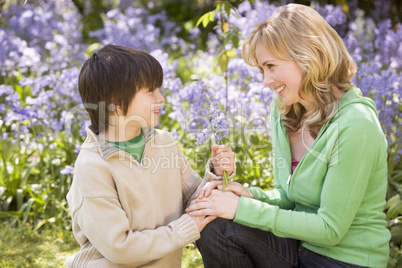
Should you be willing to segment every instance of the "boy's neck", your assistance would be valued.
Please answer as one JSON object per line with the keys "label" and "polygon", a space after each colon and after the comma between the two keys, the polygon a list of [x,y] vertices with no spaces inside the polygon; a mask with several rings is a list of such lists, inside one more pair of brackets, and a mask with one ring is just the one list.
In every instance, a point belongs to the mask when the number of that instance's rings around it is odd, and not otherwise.
{"label": "boy's neck", "polygon": [[141,128],[139,127],[132,127],[126,126],[126,128],[120,128],[112,126],[108,126],[105,130],[99,133],[99,137],[107,141],[117,142],[122,141],[127,141],[133,139],[141,134]]}

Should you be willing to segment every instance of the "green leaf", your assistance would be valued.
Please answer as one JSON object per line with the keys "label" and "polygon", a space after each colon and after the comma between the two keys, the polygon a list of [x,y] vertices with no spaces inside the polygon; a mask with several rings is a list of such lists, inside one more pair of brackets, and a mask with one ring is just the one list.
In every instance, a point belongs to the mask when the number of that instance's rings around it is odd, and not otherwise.
{"label": "green leaf", "polygon": [[23,223],[25,223],[28,219],[32,205],[35,199],[34,198],[30,198],[27,203],[24,204],[26,205],[25,212],[23,218]]}
{"label": "green leaf", "polygon": [[2,206],[2,210],[6,211],[9,210],[9,207],[13,199],[12,195],[11,197],[10,195],[4,202]]}
{"label": "green leaf", "polygon": [[223,43],[223,47],[222,45],[223,49],[228,43],[229,45],[229,43],[231,39],[231,35],[229,32],[228,34],[224,34],[225,38],[224,36]]}
{"label": "green leaf", "polygon": [[239,44],[239,39],[238,35],[235,34],[231,36],[233,37],[231,38],[233,46],[235,47],[233,48],[238,48]]}
{"label": "green leaf", "polygon": [[17,208],[19,211],[22,206],[23,202],[23,190],[21,189],[17,189],[16,193],[17,201]]}
{"label": "green leaf", "polygon": [[401,199],[399,194],[397,194],[395,195],[389,199],[388,200],[385,206],[385,209],[388,209],[392,207],[397,205],[397,203],[401,202]]}
{"label": "green leaf", "polygon": [[6,188],[4,187],[0,187],[0,200],[1,198],[5,192],[6,190]]}
{"label": "green leaf", "polygon": [[89,46],[88,47],[84,52],[86,55],[92,55],[94,52],[95,51],[101,48],[102,46],[102,44],[98,43],[94,43]]}
{"label": "green leaf", "polygon": [[0,218],[8,218],[13,216],[13,213],[11,212],[6,212],[0,211]]}
{"label": "green leaf", "polygon": [[223,53],[222,52],[218,58],[218,63],[220,68],[223,73],[226,72],[228,66],[229,58],[235,58],[236,56],[236,54],[234,50],[232,49],[226,51],[226,49]]}
{"label": "green leaf", "polygon": [[225,52],[229,59],[230,58],[235,58],[236,57],[236,53],[234,49],[230,49],[232,50],[228,50]]}
{"label": "green leaf", "polygon": [[220,67],[220,68],[223,73],[226,72],[228,64],[229,58],[226,54],[225,52],[221,54],[218,59],[218,63]]}
{"label": "green leaf", "polygon": [[205,16],[204,17],[202,22],[204,29],[209,23],[209,15]]}
{"label": "green leaf", "polygon": [[32,172],[39,163],[40,162],[34,162],[24,169],[21,175],[21,180],[20,184],[23,185],[27,185],[28,178],[34,173]]}
{"label": "green leaf", "polygon": [[214,21],[215,15],[215,11],[211,11],[210,13],[209,11],[209,21],[212,22]]}
{"label": "green leaf", "polygon": [[399,195],[397,194],[388,200],[385,207],[385,210],[388,210],[386,215],[387,219],[393,219],[400,215],[402,215],[402,200],[401,200]]}
{"label": "green leaf", "polygon": [[196,28],[197,27],[201,24],[202,21],[203,23],[205,16],[208,16],[208,13],[205,13],[205,14],[201,16],[198,20],[196,24]]}
{"label": "green leaf", "polygon": [[225,12],[227,15],[228,17],[230,14],[231,8],[232,8],[231,4],[227,3],[226,2],[224,6]]}
{"label": "green leaf", "polygon": [[259,137],[257,135],[253,134],[251,134],[249,138],[250,141],[252,145],[259,145],[260,141]]}
{"label": "green leaf", "polygon": [[391,235],[392,236],[391,241],[398,243],[401,243],[402,239],[402,226],[398,225],[390,229]]}
{"label": "green leaf", "polygon": [[215,11],[211,11],[207,13],[206,13],[200,17],[196,24],[196,28],[197,27],[202,23],[202,24],[205,29],[209,23],[210,22],[214,21]]}

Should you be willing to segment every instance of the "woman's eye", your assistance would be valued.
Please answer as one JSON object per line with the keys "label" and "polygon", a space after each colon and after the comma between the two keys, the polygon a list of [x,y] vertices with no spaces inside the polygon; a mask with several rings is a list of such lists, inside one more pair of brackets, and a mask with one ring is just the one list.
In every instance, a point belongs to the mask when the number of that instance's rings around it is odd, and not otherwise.
{"label": "woman's eye", "polygon": [[276,66],[272,64],[267,64],[267,67],[270,69],[274,68]]}

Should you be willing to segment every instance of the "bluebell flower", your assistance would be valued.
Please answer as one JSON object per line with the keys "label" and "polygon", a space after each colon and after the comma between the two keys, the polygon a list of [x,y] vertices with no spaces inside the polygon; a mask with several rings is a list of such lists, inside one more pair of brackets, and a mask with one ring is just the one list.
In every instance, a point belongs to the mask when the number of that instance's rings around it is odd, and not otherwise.
{"label": "bluebell flower", "polygon": [[[135,8],[127,1],[119,1],[120,8],[108,11],[104,19],[104,27],[90,34],[101,44],[113,43],[125,45],[147,51],[160,61],[164,71],[163,88],[167,89],[165,95],[170,118],[178,121],[185,132],[201,136],[197,142],[213,135],[204,131],[209,122],[222,133],[214,136],[218,140],[233,127],[254,131],[267,130],[263,133],[269,135],[269,108],[273,92],[264,86],[259,69],[248,66],[241,57],[241,45],[236,52],[237,57],[229,60],[226,82],[222,75],[214,73],[214,57],[221,42],[217,33],[209,33],[207,51],[196,51],[194,44],[187,44],[176,34],[181,30],[174,22],[168,21],[167,13],[151,14],[145,9]],[[20,87],[29,89],[24,99],[14,90],[15,85],[0,85],[0,114],[2,122],[9,130],[12,125],[17,133],[9,133],[9,137],[19,137],[23,134],[33,140],[63,131],[66,116],[64,112],[81,103],[77,88],[79,66],[84,62],[87,45],[83,44],[81,32],[81,16],[71,1],[60,2],[39,0],[34,5],[29,2],[24,6],[12,6],[0,15],[9,23],[0,29],[0,75],[18,81]],[[358,9],[357,1],[347,2],[350,10],[347,19],[340,6],[331,5],[316,7],[317,11],[340,33],[351,55],[358,65],[358,72],[353,81],[365,95],[373,99],[378,109],[380,122],[389,141],[389,146],[400,152],[397,141],[402,140],[400,126],[401,85],[402,49],[402,26],[399,22],[394,28],[386,15],[390,1],[381,2],[381,6],[364,19]],[[228,19],[229,23],[240,30],[240,42],[244,39],[256,23],[270,17],[278,6],[259,0],[254,3],[243,2],[239,5],[237,14],[231,14]],[[178,72],[179,60],[169,58],[170,51],[180,56],[192,73],[187,81],[182,81]],[[85,136],[85,129],[88,119],[83,110],[70,122],[79,126],[81,137]],[[199,92],[200,85],[194,82],[201,79],[205,81],[206,97]],[[195,29],[189,34],[195,38],[201,30]],[[29,132],[33,126],[38,132],[35,137]],[[91,9],[90,3],[86,2],[85,9]],[[225,113],[219,112],[225,106]],[[377,8],[380,1],[375,1]]]}
{"label": "bluebell flower", "polygon": [[74,174],[74,168],[72,166],[68,165],[67,165],[63,168],[65,169],[63,169],[59,172],[64,175]]}

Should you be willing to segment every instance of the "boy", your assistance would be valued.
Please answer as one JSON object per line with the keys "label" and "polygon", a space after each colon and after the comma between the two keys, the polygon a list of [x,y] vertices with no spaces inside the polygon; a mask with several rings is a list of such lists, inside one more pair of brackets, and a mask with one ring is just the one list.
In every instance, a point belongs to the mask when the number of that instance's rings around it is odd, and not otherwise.
{"label": "boy", "polygon": [[[87,130],[87,137],[76,160],[73,183],[67,197],[72,217],[74,235],[81,246],[80,250],[66,260],[67,267],[180,267],[182,248],[200,237],[200,232],[214,217],[192,217],[184,213],[185,207],[196,191],[208,181],[221,179],[223,172],[221,163],[230,163],[225,169],[230,175],[234,170],[234,154],[228,146],[213,146],[211,155],[214,161],[208,160],[204,181],[190,168],[176,141],[169,133],[153,129],[158,123],[159,112],[165,100],[159,90],[163,80],[163,71],[158,61],[147,53],[123,46],[106,45],[85,62],[80,72],[78,84],[80,95],[91,119],[91,125]],[[211,161],[215,175],[210,171]]]}

